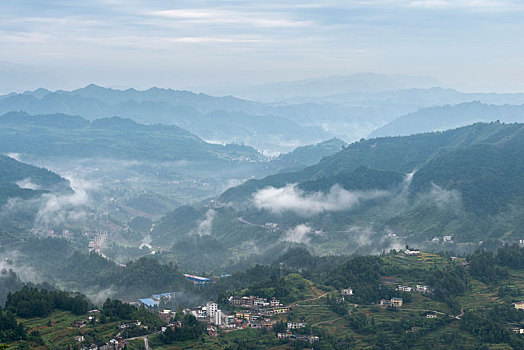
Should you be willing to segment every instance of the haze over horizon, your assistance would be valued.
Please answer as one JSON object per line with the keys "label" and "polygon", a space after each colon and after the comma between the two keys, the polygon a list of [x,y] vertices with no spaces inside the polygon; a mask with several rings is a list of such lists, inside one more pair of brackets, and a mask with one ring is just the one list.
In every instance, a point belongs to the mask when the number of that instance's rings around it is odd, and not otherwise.
{"label": "haze over horizon", "polygon": [[36,2],[1,2],[0,7],[0,49],[3,54],[0,60],[0,92],[31,90],[40,87],[51,89],[75,89],[92,83],[115,88],[133,87],[143,89],[153,86],[203,90],[208,87],[236,87],[274,81],[287,81],[364,72],[429,76],[437,78],[445,86],[471,91],[524,91],[522,80],[524,73],[524,4],[515,0],[435,0],[305,1],[282,4],[272,1],[253,1],[246,3],[235,1],[206,1],[190,2],[98,0],[90,2],[51,0],[43,4]]}

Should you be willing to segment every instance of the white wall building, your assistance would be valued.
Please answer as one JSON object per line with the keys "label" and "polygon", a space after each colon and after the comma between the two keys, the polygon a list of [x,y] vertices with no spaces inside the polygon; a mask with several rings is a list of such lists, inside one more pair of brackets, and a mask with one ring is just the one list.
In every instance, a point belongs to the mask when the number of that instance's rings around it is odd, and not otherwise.
{"label": "white wall building", "polygon": [[212,302],[207,302],[206,305],[206,309],[207,315],[210,319],[210,320],[214,319],[215,316],[218,310],[218,306],[216,303]]}

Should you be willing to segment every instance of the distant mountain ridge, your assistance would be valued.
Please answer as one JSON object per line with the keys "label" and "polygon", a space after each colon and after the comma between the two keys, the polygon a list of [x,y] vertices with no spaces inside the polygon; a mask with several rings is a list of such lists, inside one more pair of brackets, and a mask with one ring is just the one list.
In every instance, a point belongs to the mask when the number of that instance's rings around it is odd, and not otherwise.
{"label": "distant mountain ridge", "polygon": [[[12,93],[0,97],[0,114],[15,111],[24,111],[30,114],[48,114],[61,113],[81,116],[89,120],[117,116],[131,119],[139,123],[177,125],[204,139],[214,143],[243,143],[272,155],[289,152],[297,147],[320,142],[335,137],[350,142],[366,137],[376,129],[398,118],[423,108],[477,101],[484,103],[500,105],[507,104],[517,105],[524,104],[524,94],[468,93],[437,87],[433,79],[367,74],[346,77],[340,76],[285,83],[282,87],[294,93],[287,97],[269,84],[265,89],[278,97],[278,102],[264,103],[231,96],[213,96],[203,93],[170,89],[152,88],[143,91],[134,89],[120,90],[101,87],[93,84],[73,91],[39,89],[18,94]],[[319,94],[296,97],[304,86]],[[469,122],[487,121],[483,119],[473,119]],[[256,92],[266,90],[257,88]]]}
{"label": "distant mountain ridge", "polygon": [[485,122],[498,121],[510,123],[513,122],[524,122],[524,105],[488,105],[475,101],[451,106],[449,105],[438,107],[425,108],[398,118],[379,128],[372,132],[369,136],[371,138],[387,136],[402,136],[425,132],[437,131],[441,131],[471,124],[477,122]]}
{"label": "distant mountain ridge", "polygon": [[[258,103],[240,99],[231,96],[217,97],[185,91],[154,88],[143,91],[133,89],[119,90],[104,88],[92,84],[78,90],[53,92],[41,89],[21,94],[10,94],[0,97],[0,114],[15,111],[22,111],[32,114],[49,114],[60,113],[81,116],[90,120],[116,116],[132,119],[138,123],[176,125],[188,130],[202,138],[223,143],[243,143],[252,145],[262,149],[293,149],[298,145],[319,142],[333,136],[319,127],[304,126],[275,112],[274,108]],[[293,142],[292,146],[279,146],[289,141]]]}
{"label": "distant mountain ridge", "polygon": [[[438,80],[432,77],[401,75],[391,75],[372,73],[357,73],[348,75],[338,75],[300,80],[290,81],[282,81],[270,82],[254,86],[249,86],[233,90],[233,94],[256,100],[283,100],[296,97],[312,97],[327,96],[335,94],[362,92],[378,92],[418,87],[419,88],[429,88],[440,84]],[[223,88],[216,91],[223,93],[232,89]]]}

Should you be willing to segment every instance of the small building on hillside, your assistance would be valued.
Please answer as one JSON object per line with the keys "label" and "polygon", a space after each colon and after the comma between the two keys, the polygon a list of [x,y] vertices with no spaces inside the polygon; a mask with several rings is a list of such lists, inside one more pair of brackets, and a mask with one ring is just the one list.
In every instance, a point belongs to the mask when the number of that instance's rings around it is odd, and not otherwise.
{"label": "small building on hillside", "polygon": [[297,335],[296,338],[297,340],[308,341],[311,343],[314,343],[315,341],[319,341],[319,337],[318,336],[308,335]]}
{"label": "small building on hillside", "polygon": [[72,325],[73,327],[82,328],[86,326],[86,322],[83,320],[77,320],[72,323]]}
{"label": "small building on hillside", "polygon": [[403,299],[401,298],[392,298],[391,301],[391,305],[394,307],[402,307],[403,303]]}
{"label": "small building on hillside", "polygon": [[152,298],[145,298],[143,299],[139,299],[139,302],[143,305],[148,308],[154,308],[154,307],[159,305],[159,301],[155,300]]}
{"label": "small building on hillside", "polygon": [[519,301],[521,302],[517,302],[513,303],[514,307],[517,309],[524,309],[524,301]]}
{"label": "small building on hillside", "polygon": [[404,252],[404,254],[409,256],[420,255],[420,250],[416,249],[405,249]]}
{"label": "small building on hillside", "polygon": [[398,288],[396,288],[400,291],[407,292],[412,292],[413,290],[413,288],[409,286],[403,285],[398,285]]}
{"label": "small building on hillside", "polygon": [[418,293],[419,292],[425,293],[429,291],[428,286],[426,285],[416,285],[416,289]]}
{"label": "small building on hillside", "polygon": [[244,319],[248,321],[250,320],[251,316],[251,312],[249,311],[242,311],[240,312],[236,312],[235,317],[235,318],[240,319]]}
{"label": "small building on hillside", "polygon": [[353,290],[350,286],[350,288],[346,288],[341,290],[341,295],[345,296],[349,296],[353,295]]}
{"label": "small building on hillside", "polygon": [[167,323],[169,323],[171,319],[171,318],[175,316],[175,313],[171,310],[161,310],[163,311],[159,311],[158,316]]}
{"label": "small building on hillside", "polygon": [[204,285],[209,282],[210,282],[210,279],[208,278],[198,276],[191,274],[184,274],[185,277],[196,285]]}
{"label": "small building on hillside", "polygon": [[390,306],[392,305],[390,300],[384,299],[383,298],[380,302],[380,305],[383,306]]}
{"label": "small building on hillside", "polygon": [[281,306],[280,300],[279,300],[274,297],[272,297],[270,301],[270,306],[274,307],[277,306]]}

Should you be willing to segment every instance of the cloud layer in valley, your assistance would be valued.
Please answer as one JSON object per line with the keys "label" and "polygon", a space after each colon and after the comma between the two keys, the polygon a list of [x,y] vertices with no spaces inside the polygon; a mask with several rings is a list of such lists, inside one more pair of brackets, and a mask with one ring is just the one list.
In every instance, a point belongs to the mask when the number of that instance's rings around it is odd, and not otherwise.
{"label": "cloud layer in valley", "polygon": [[259,209],[265,209],[277,214],[282,214],[283,212],[290,211],[302,216],[310,216],[322,213],[328,211],[338,211],[351,210],[366,201],[390,196],[390,192],[382,190],[358,191],[347,191],[338,185],[334,185],[328,193],[318,192],[308,193],[298,188],[298,184],[289,184],[282,188],[268,187],[258,191],[253,196],[253,203]]}
{"label": "cloud layer in valley", "polygon": [[281,239],[283,241],[293,243],[300,243],[304,244],[309,245],[311,240],[310,233],[312,232],[312,228],[305,224],[300,224],[285,232]]}

